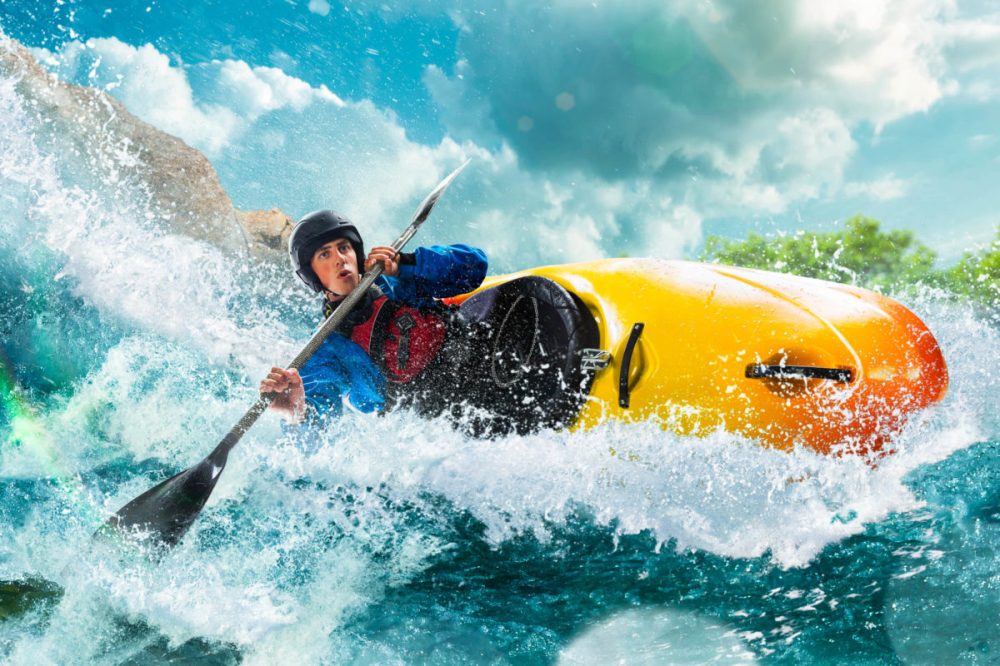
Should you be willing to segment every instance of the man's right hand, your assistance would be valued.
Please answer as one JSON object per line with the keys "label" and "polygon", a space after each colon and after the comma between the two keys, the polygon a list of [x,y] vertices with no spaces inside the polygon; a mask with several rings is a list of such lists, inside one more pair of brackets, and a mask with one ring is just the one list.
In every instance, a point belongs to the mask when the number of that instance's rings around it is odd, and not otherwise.
{"label": "man's right hand", "polygon": [[270,404],[269,408],[280,413],[289,421],[293,423],[298,423],[302,421],[305,415],[306,404],[303,383],[298,371],[293,369],[287,370],[277,367],[272,367],[266,378],[260,382],[260,394],[272,393],[276,395]]}
{"label": "man's right hand", "polygon": [[370,250],[369,254],[365,262],[365,270],[370,271],[378,263],[383,263],[383,275],[393,277],[399,274],[398,253],[394,248],[387,246],[376,246]]}

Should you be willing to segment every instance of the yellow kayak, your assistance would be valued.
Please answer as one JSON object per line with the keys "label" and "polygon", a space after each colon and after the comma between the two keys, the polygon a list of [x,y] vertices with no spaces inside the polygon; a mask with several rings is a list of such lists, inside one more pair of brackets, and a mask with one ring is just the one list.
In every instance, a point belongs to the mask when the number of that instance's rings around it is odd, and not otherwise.
{"label": "yellow kayak", "polygon": [[[589,428],[613,418],[626,421],[657,420],[666,429],[685,434],[706,434],[721,429],[785,450],[801,445],[823,453],[839,450],[866,452],[881,449],[912,413],[943,398],[949,381],[946,366],[938,344],[923,322],[899,302],[864,289],[812,279],[755,270],[689,262],[642,259],[613,259],[539,268],[490,278],[475,292],[448,301],[457,304],[496,291],[495,287],[554,283],[578,308],[570,335],[587,339],[569,342],[574,371],[583,379],[564,379],[560,385],[582,388],[571,427]],[[537,293],[524,302],[534,303],[548,298]],[[571,332],[583,327],[586,335]]]}

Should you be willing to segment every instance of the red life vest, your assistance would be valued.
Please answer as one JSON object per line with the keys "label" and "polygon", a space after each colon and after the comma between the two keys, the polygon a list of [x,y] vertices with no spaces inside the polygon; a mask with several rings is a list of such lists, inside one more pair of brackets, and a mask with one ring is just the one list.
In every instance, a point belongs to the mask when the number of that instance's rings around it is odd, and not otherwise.
{"label": "red life vest", "polygon": [[438,354],[446,338],[446,324],[441,316],[433,312],[423,312],[416,308],[391,301],[383,295],[374,301],[371,314],[368,319],[354,327],[350,338],[364,349],[382,371],[386,379],[391,382],[402,383],[408,382],[421,373]]}

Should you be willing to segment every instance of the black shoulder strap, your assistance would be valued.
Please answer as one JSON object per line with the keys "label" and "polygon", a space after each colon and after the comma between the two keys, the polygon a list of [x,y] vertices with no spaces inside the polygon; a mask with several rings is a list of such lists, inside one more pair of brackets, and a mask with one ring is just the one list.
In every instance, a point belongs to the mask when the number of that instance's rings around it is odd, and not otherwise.
{"label": "black shoulder strap", "polygon": [[388,298],[379,310],[373,323],[369,355],[378,367],[386,379],[390,380],[394,377],[394,373],[390,371],[385,361],[384,352],[389,326],[396,314],[403,306],[399,303]]}

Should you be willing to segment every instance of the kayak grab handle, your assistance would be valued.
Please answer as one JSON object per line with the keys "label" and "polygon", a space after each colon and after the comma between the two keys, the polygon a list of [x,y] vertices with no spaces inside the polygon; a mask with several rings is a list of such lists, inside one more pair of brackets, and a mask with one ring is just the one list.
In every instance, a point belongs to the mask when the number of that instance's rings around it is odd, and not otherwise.
{"label": "kayak grab handle", "polygon": [[752,379],[764,379],[768,378],[781,379],[820,379],[829,380],[839,383],[850,383],[853,378],[853,371],[848,368],[828,368],[811,366],[750,364],[746,366],[745,377]]}
{"label": "kayak grab handle", "polygon": [[633,351],[644,328],[644,323],[638,322],[633,325],[629,338],[623,353],[619,379],[619,406],[622,408],[628,408],[630,403],[629,388],[629,382],[630,368]]}

